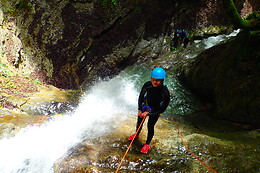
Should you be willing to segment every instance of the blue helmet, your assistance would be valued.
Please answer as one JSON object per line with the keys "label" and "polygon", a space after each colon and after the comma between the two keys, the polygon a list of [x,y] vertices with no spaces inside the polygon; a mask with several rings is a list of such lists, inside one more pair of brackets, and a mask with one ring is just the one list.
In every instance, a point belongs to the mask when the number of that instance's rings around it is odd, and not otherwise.
{"label": "blue helmet", "polygon": [[165,79],[166,77],[166,73],[164,69],[160,67],[158,67],[154,69],[151,74],[151,78],[160,79]]}

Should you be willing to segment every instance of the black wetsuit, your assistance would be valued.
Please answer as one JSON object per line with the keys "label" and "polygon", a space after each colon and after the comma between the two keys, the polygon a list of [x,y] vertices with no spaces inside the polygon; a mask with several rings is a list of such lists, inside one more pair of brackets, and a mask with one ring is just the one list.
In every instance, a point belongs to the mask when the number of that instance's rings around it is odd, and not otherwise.
{"label": "black wetsuit", "polygon": [[[169,103],[170,99],[170,95],[168,90],[166,86],[163,85],[158,87],[153,87],[152,82],[148,80],[143,86],[140,93],[138,101],[138,110],[142,110],[143,105],[148,105],[152,110],[148,113],[149,118],[148,123],[148,134],[146,144],[150,144],[154,134],[154,127],[161,113],[163,113],[166,109]],[[138,116],[137,125],[137,130],[141,123],[143,119],[143,118]],[[138,136],[141,130],[141,129],[140,129],[138,135],[137,133]]]}
{"label": "black wetsuit", "polygon": [[182,42],[184,42],[185,37],[187,37],[187,35],[185,31],[182,31],[180,35],[181,41]]}
{"label": "black wetsuit", "polygon": [[186,36],[184,39],[184,48],[186,48],[189,42],[189,38]]}

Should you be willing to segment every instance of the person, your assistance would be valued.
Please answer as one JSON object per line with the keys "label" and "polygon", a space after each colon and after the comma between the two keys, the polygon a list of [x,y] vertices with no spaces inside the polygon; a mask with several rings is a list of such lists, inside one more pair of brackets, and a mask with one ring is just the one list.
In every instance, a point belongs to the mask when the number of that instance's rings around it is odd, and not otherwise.
{"label": "person", "polygon": [[186,31],[184,30],[186,29],[182,29],[182,30],[180,34],[180,38],[182,43],[183,43],[185,38],[187,35]]}
{"label": "person", "polygon": [[175,37],[177,37],[177,34],[181,34],[180,33],[179,29],[175,29],[174,36]]}
{"label": "person", "polygon": [[180,33],[179,29],[175,29],[174,36],[171,41],[170,46],[171,44],[171,50],[176,50],[177,47],[179,43],[180,39]]}
{"label": "person", "polygon": [[189,36],[187,34],[184,39],[183,44],[184,48],[186,48],[189,42]]}
{"label": "person", "polygon": [[[163,85],[164,80],[166,77],[166,73],[164,69],[160,67],[157,67],[152,71],[151,76],[151,81],[146,82],[143,86],[139,95],[138,102],[138,115],[136,127],[136,132],[133,134],[127,139],[132,140],[139,138],[142,127],[143,124],[141,124],[143,120],[147,115],[149,118],[147,126],[148,130],[147,138],[146,142],[140,151],[143,153],[147,153],[148,151],[151,147],[150,143],[154,135],[154,127],[161,114],[165,111],[169,103],[170,99],[170,95],[168,89],[165,85]],[[138,132],[139,125],[140,127],[139,131]]]}

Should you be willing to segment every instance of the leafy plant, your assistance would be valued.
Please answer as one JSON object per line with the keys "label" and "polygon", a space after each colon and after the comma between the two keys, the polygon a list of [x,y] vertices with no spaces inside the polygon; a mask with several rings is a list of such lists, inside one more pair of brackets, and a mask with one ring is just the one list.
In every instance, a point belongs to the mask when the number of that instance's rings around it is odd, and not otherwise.
{"label": "leafy plant", "polygon": [[31,9],[31,5],[29,1],[30,0],[20,0],[20,1],[17,5],[16,3],[16,7],[15,5],[16,9],[25,9],[28,10],[26,9],[30,10]]}
{"label": "leafy plant", "polygon": [[117,5],[118,4],[117,0],[111,0],[111,2],[113,5]]}
{"label": "leafy plant", "polygon": [[102,0],[102,5],[104,6],[108,4],[109,3],[113,5],[113,6],[117,6],[118,4],[118,0]]}
{"label": "leafy plant", "polygon": [[14,12],[14,10],[9,8],[5,8],[4,11],[4,13]]}
{"label": "leafy plant", "polygon": [[15,88],[15,84],[9,80],[7,81],[3,81],[0,83],[0,87],[4,89],[6,89]]}
{"label": "leafy plant", "polygon": [[41,81],[38,80],[34,80],[34,83],[37,84],[41,84]]}
{"label": "leafy plant", "polygon": [[1,76],[7,77],[11,77],[12,76],[10,71],[7,69],[6,65],[2,64],[0,64],[0,70]]}
{"label": "leafy plant", "polygon": [[141,7],[137,6],[134,8],[135,11],[140,12],[141,11]]}
{"label": "leafy plant", "polygon": [[25,78],[30,79],[30,73],[28,73],[24,75]]}

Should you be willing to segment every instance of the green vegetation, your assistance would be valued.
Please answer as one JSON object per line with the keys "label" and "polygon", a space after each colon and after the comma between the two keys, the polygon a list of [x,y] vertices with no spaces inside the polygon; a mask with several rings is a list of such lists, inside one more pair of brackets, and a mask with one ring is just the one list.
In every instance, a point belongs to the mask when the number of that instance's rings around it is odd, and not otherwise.
{"label": "green vegetation", "polygon": [[1,64],[0,65],[0,70],[1,76],[6,77],[11,77],[12,76],[11,73],[6,66],[7,65]]}
{"label": "green vegetation", "polygon": [[1,81],[0,86],[2,89],[11,88],[15,88],[15,86],[13,82],[9,81],[4,81],[6,82],[2,82]]}
{"label": "green vegetation", "polygon": [[260,30],[260,15],[259,11],[254,12],[251,14],[245,19],[242,18],[237,10],[237,9],[233,1],[234,0],[224,0],[224,6],[233,24],[236,28],[240,28],[248,30]]}
{"label": "green vegetation", "polygon": [[15,12],[14,11],[14,10],[9,8],[6,8],[2,11],[5,13]]}
{"label": "green vegetation", "polygon": [[141,11],[141,7],[140,6],[136,6],[135,9],[135,11],[140,12]]}
{"label": "green vegetation", "polygon": [[31,7],[30,6],[30,2],[27,0],[22,0],[16,5],[16,9],[30,9]]}
{"label": "green vegetation", "polygon": [[109,3],[115,6],[118,5],[118,1],[116,0],[102,0],[102,4],[105,5]]}
{"label": "green vegetation", "polygon": [[112,7],[113,8],[117,6],[118,4],[118,0],[102,0],[102,4],[103,8],[104,8],[108,6]]}
{"label": "green vegetation", "polygon": [[253,12],[246,17],[246,20],[259,19],[260,19],[260,11],[256,11],[254,12]]}
{"label": "green vegetation", "polygon": [[41,82],[39,80],[30,78],[30,74],[24,75],[17,75],[12,71],[9,69],[7,65],[3,64],[0,63],[0,74],[1,72],[0,79],[0,84],[1,92],[4,93],[10,94],[16,93],[16,89],[18,93],[21,90],[35,91],[35,87],[33,85],[37,84],[41,84]]}
{"label": "green vegetation", "polygon": [[41,81],[38,80],[34,80],[34,83],[37,84],[41,84]]}

